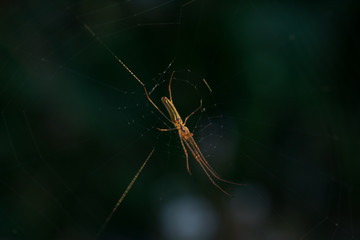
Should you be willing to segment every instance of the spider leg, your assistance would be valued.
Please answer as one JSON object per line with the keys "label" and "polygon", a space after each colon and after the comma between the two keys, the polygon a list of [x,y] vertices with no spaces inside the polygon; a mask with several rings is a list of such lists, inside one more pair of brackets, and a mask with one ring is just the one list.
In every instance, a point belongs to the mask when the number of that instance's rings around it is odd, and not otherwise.
{"label": "spider leg", "polygon": [[184,140],[182,138],[180,134],[179,135],[181,144],[183,148],[186,158],[186,166],[189,173],[191,176],[191,172],[189,167],[188,158],[188,154],[184,144]]}
{"label": "spider leg", "polygon": [[149,95],[146,89],[145,85],[143,85],[143,86],[146,96],[150,102],[161,114],[162,115],[170,122],[172,122],[159,108],[152,100]]}
{"label": "spider leg", "polygon": [[173,71],[170,78],[169,85],[169,94],[170,100],[172,103],[172,98],[171,87],[171,83],[173,78],[174,72],[175,71]]}
{"label": "spider leg", "polygon": [[170,131],[177,130],[177,128],[169,128],[167,129],[157,128],[157,130],[162,131]]}
{"label": "spider leg", "polygon": [[210,171],[210,172],[213,176],[217,178],[217,176],[213,174],[213,172],[206,166],[202,160],[201,156],[202,154],[198,152],[189,145],[191,145],[186,139],[185,142],[187,146],[192,153],[194,157],[210,180],[214,186],[215,186],[219,189],[224,193],[229,196],[232,197],[232,195],[227,192],[216,183],[215,182],[211,176],[208,171]]}
{"label": "spider leg", "polygon": [[200,101],[200,106],[196,109],[190,114],[185,118],[184,125],[186,125],[186,123],[189,118],[190,117],[194,114],[199,110],[201,109],[202,105],[202,98]]}
{"label": "spider leg", "polygon": [[210,175],[206,170],[205,168],[199,160],[197,160],[200,166],[201,166],[205,173],[208,177],[212,183],[214,185],[224,193],[230,197],[232,197],[232,195],[231,194],[227,192],[217,184],[215,182]]}
{"label": "spider leg", "polygon": [[190,138],[190,140],[188,140],[189,144],[188,146],[195,155],[194,156],[199,163],[200,161],[203,165],[209,172],[214,177],[218,180],[223,182],[235,185],[242,186],[247,185],[245,184],[241,184],[226,180],[220,177],[219,175],[211,166],[207,161],[200,150],[193,138]]}

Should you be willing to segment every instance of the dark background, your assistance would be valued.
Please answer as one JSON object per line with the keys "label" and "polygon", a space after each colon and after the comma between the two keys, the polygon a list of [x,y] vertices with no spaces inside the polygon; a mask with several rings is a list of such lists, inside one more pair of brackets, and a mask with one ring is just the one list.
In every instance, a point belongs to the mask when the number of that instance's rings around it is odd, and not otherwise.
{"label": "dark background", "polygon": [[[196,1],[190,2],[182,1],[3,1],[0,10],[0,239],[94,239],[108,215],[135,173],[154,146],[155,152],[127,197],[102,233],[99,239],[359,239],[359,133],[359,4],[355,1]],[[220,185],[235,196],[231,199],[214,187],[190,155],[191,177],[186,171],[184,154],[176,133],[161,133],[155,129],[170,126],[146,100],[142,87],[107,51],[107,47],[124,61],[152,92],[151,97],[161,107],[160,96],[168,95],[167,84],[171,71],[175,71],[173,90],[175,104],[183,118],[195,109],[203,98],[205,110],[188,122],[195,133],[194,137],[212,165],[224,178],[247,184],[246,186]],[[85,28],[86,23],[105,44],[101,44]],[[202,84],[203,77],[211,85],[212,93]],[[173,65],[160,75],[173,60]]]}

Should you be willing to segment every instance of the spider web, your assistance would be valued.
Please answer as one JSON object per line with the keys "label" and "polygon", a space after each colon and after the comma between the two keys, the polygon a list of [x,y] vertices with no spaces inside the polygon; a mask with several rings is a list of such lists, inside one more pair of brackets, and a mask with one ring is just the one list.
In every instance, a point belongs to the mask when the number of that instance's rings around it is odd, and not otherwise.
{"label": "spider web", "polygon": [[[0,17],[1,43],[0,73],[1,123],[0,211],[1,217],[0,237],[4,239],[93,239],[129,181],[154,147],[155,152],[131,191],[99,238],[111,239],[359,239],[358,227],[359,199],[357,167],[359,137],[359,107],[356,58],[352,53],[357,41],[353,35],[358,18],[352,1],[311,4],[293,2],[266,4],[261,2],[163,1],[55,1],[51,2],[13,2],[4,4]],[[172,88],[174,103],[183,118],[199,106],[201,98],[204,108],[190,119],[188,125],[206,158],[223,178],[248,184],[244,186],[220,185],[235,196],[230,199],[212,185],[190,155],[191,177],[186,171],[184,154],[176,131],[160,132],[155,128],[172,128],[171,124],[149,103],[140,84],[117,62],[107,48],[121,59],[145,84],[155,102],[162,109],[160,98],[168,95],[168,84],[171,72],[175,71]],[[92,36],[85,26],[89,27],[98,37]],[[210,90],[203,79],[210,83]]]}

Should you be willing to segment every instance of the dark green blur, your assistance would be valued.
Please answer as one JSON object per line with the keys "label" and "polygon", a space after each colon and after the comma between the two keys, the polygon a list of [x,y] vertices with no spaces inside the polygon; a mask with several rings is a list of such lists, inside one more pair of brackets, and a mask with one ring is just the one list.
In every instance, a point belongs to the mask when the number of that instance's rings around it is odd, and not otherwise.
{"label": "dark green blur", "polygon": [[[168,203],[184,195],[206,199],[213,207],[218,220],[216,234],[209,239],[359,239],[359,157],[360,136],[359,67],[359,2],[339,1],[287,1],[194,1],[183,7],[186,1],[37,1],[5,2],[0,8],[0,239],[93,239],[118,199],[154,146],[155,152],[127,197],[99,239],[168,239],[162,234],[161,212]],[[211,184],[190,154],[191,176],[187,173],[184,154],[176,133],[159,132],[156,128],[166,128],[166,120],[148,103],[141,86],[85,28],[88,24],[97,35],[146,85],[149,91],[159,84],[150,96],[165,111],[159,98],[168,95],[167,82],[172,71],[176,71],[173,87],[174,103],[183,118],[197,107],[201,98],[208,111],[189,121],[189,128],[213,123],[194,137],[208,154],[212,165],[224,178],[249,185],[242,187],[220,184],[234,195],[233,201]],[[236,196],[245,193],[258,201],[263,208],[264,220],[254,225],[243,223],[232,214],[237,207]],[[212,95],[201,81],[204,77],[213,90]],[[173,64],[161,78],[162,73],[173,60]],[[218,149],[207,150],[214,144]]]}

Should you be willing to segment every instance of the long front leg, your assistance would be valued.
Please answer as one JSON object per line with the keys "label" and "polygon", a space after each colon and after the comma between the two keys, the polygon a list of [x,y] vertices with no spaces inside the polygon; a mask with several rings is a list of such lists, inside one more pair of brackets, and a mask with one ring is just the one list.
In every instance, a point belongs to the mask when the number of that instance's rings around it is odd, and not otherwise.
{"label": "long front leg", "polygon": [[172,101],[172,97],[171,86],[172,78],[173,80],[174,71],[173,71],[170,78],[169,85],[169,96],[171,103]]}

